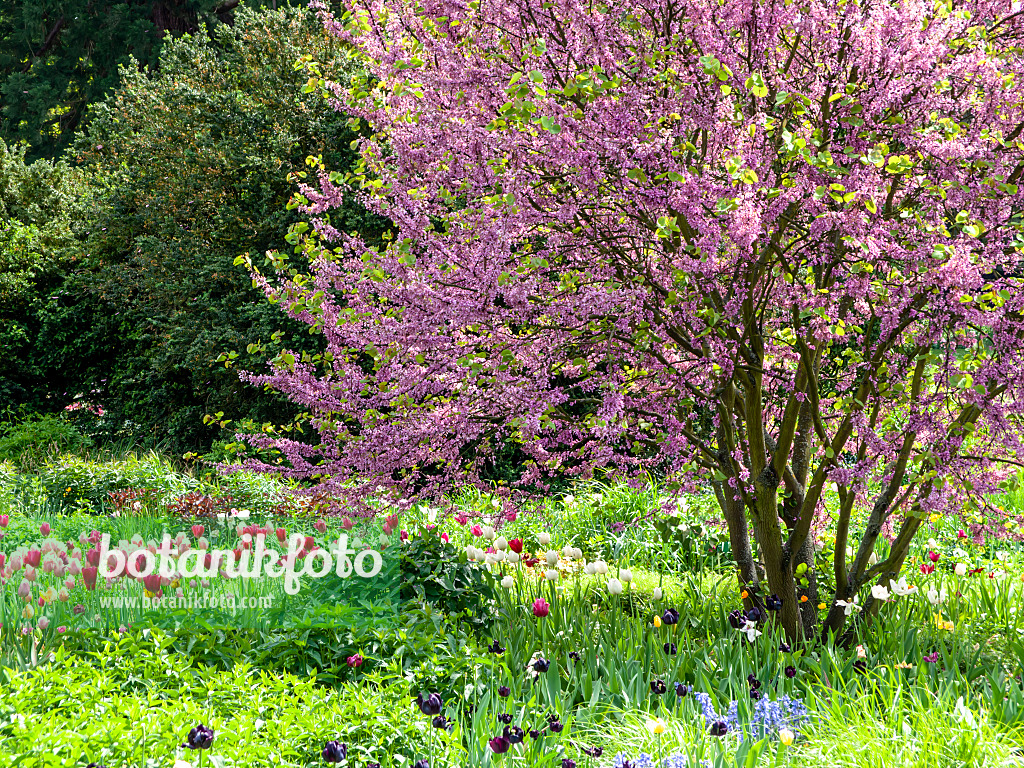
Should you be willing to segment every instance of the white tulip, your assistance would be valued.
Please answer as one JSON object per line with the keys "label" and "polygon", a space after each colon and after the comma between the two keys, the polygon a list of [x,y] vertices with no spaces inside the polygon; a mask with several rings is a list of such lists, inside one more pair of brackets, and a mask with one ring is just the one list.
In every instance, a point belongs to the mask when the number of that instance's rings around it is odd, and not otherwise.
{"label": "white tulip", "polygon": [[602,560],[599,560],[594,563],[595,568],[595,572],[600,575],[606,575],[608,572],[608,566],[606,562]]}
{"label": "white tulip", "polygon": [[873,565],[877,564],[878,560],[878,558],[877,554],[878,553],[872,552],[869,558],[869,565]]}
{"label": "white tulip", "polygon": [[517,553],[513,551],[508,551],[506,554],[506,559],[508,563],[516,564],[520,562],[521,556]]}
{"label": "white tulip", "polygon": [[623,583],[627,583],[631,582],[633,578],[631,570],[627,569],[620,569],[619,574],[619,578]]}
{"label": "white tulip", "polygon": [[572,558],[579,560],[583,558],[583,551],[579,548],[574,548]]}
{"label": "white tulip", "polygon": [[871,589],[871,594],[873,598],[882,601],[888,600],[890,596],[890,592],[884,585],[876,584]]}
{"label": "white tulip", "polygon": [[514,587],[515,581],[511,575],[506,575],[501,582],[501,586],[507,589],[510,589]]}
{"label": "white tulip", "polygon": [[968,569],[965,563],[960,562],[955,565],[954,571],[957,577],[962,577],[966,575]]}
{"label": "white tulip", "polygon": [[551,539],[550,534],[543,532],[538,534],[537,538],[539,545],[546,547],[550,545]]}
{"label": "white tulip", "polygon": [[585,574],[590,575],[595,575],[597,573],[595,563],[591,562],[585,563],[584,570]]}
{"label": "white tulip", "polygon": [[615,578],[608,579],[607,585],[609,592],[613,595],[620,595],[623,591],[623,585],[619,580]]}
{"label": "white tulip", "polygon": [[465,550],[468,560],[476,560],[476,550],[475,546],[471,545],[467,545]]}
{"label": "white tulip", "polygon": [[931,604],[937,606],[944,602],[947,596],[946,590],[944,588],[939,591],[937,591],[933,588],[927,592],[927,598]]}
{"label": "white tulip", "polygon": [[575,551],[573,547],[567,545],[563,548],[562,553],[563,557],[570,560],[573,556]]}
{"label": "white tulip", "polygon": [[653,592],[653,596],[655,600],[659,600],[663,599],[663,591],[661,587],[656,587]]}
{"label": "white tulip", "polygon": [[494,547],[499,551],[503,551],[508,547],[508,542],[506,538],[502,536],[500,536],[494,540]]}
{"label": "white tulip", "polygon": [[913,585],[907,585],[905,577],[901,577],[899,582],[891,580],[889,587],[893,594],[900,596],[907,596],[916,592],[918,588]]}
{"label": "white tulip", "polygon": [[927,542],[928,548],[934,550],[938,550],[940,545],[934,538],[929,538]]}
{"label": "white tulip", "polygon": [[551,581],[556,581],[559,576],[559,571],[552,569],[545,571],[545,578]]}
{"label": "white tulip", "polygon": [[559,557],[559,552],[554,550],[550,550],[545,554],[546,561],[549,566],[554,566],[558,563]]}
{"label": "white tulip", "polygon": [[489,525],[482,526],[483,536],[492,541],[495,539],[496,534],[493,526]]}
{"label": "white tulip", "polygon": [[485,553],[484,560],[487,565],[492,565],[497,564],[500,560],[499,556],[495,553]]}

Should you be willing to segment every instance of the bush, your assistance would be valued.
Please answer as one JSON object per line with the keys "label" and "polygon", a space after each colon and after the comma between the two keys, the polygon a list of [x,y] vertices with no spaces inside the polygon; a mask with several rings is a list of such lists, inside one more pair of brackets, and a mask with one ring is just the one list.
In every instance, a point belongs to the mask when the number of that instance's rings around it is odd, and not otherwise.
{"label": "bush", "polygon": [[37,463],[50,454],[64,451],[75,452],[90,448],[92,440],[64,418],[50,414],[45,415],[35,415],[18,422],[0,423],[0,461],[12,461],[24,465]]}

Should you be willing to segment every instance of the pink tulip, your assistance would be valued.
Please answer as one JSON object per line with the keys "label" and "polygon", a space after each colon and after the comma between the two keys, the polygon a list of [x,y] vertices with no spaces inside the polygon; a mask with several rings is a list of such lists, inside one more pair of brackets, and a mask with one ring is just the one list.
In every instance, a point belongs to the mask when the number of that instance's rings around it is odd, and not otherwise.
{"label": "pink tulip", "polygon": [[276,528],[276,536],[281,544],[285,543],[287,536],[286,528],[281,527]]}
{"label": "pink tulip", "polygon": [[6,528],[9,523],[9,516],[5,514],[6,515],[0,515],[0,528]]}
{"label": "pink tulip", "polygon": [[6,555],[2,552],[0,552],[0,569],[2,569],[6,561]]}
{"label": "pink tulip", "polygon": [[25,574],[24,578],[30,582],[34,582],[37,577],[37,573],[36,569],[31,566],[27,566],[25,570]]}
{"label": "pink tulip", "polygon": [[408,540],[409,536],[408,532],[404,530],[403,529],[400,533],[400,540],[404,542]]}
{"label": "pink tulip", "polygon": [[202,524],[196,524],[191,527],[191,531],[194,538],[198,539],[203,535],[205,528]]}
{"label": "pink tulip", "polygon": [[327,527],[326,522],[322,519],[318,519],[313,526],[316,531],[322,534],[326,531]]}
{"label": "pink tulip", "polygon": [[145,587],[149,592],[156,594],[161,589],[161,578],[158,572],[144,577],[142,580]]}
{"label": "pink tulip", "polygon": [[44,537],[49,535],[51,531],[51,526],[45,522],[40,525],[40,532]]}
{"label": "pink tulip", "polygon": [[50,623],[49,618],[43,616],[38,619],[37,626],[41,631],[45,631],[48,627]]}
{"label": "pink tulip", "polygon": [[25,553],[24,562],[28,565],[34,567],[38,567],[41,560],[41,551],[38,549],[31,549]]}
{"label": "pink tulip", "polygon": [[31,593],[31,583],[27,580],[23,580],[19,586],[17,592],[18,596],[24,599],[29,597]]}
{"label": "pink tulip", "polygon": [[471,529],[471,534],[476,537],[479,537],[483,535],[483,531],[481,525],[474,525]]}
{"label": "pink tulip", "polygon": [[466,515],[460,513],[460,514],[456,515],[454,519],[456,523],[463,526],[467,524],[469,519]]}
{"label": "pink tulip", "polygon": [[543,618],[548,616],[550,611],[550,606],[543,598],[539,598],[533,603],[532,610],[534,615],[539,618]]}
{"label": "pink tulip", "polygon": [[89,590],[95,590],[97,582],[97,577],[98,571],[97,567],[90,565],[82,569],[82,576],[85,587]]}
{"label": "pink tulip", "polygon": [[441,538],[445,543],[449,543],[449,537],[447,533],[442,533]]}
{"label": "pink tulip", "polygon": [[355,524],[348,516],[343,518],[342,525],[345,530],[352,530]]}

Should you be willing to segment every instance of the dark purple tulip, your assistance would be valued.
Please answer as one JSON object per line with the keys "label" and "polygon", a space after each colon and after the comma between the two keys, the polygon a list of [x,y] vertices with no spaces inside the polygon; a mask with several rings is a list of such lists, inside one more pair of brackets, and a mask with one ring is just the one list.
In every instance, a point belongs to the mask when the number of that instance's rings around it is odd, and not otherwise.
{"label": "dark purple tulip", "polygon": [[443,702],[440,696],[436,693],[431,693],[425,698],[419,693],[416,698],[416,703],[422,713],[428,716],[434,716],[439,715],[443,707]]}
{"label": "dark purple tulip", "polygon": [[498,695],[504,698],[509,696],[511,692],[509,686],[500,686],[498,689]]}
{"label": "dark purple tulip", "polygon": [[502,736],[498,736],[488,741],[490,747],[495,754],[504,754],[510,749],[510,742]]}
{"label": "dark purple tulip", "polygon": [[575,651],[570,651],[568,656],[572,661],[577,662],[581,661],[581,656],[579,652]]}
{"label": "dark purple tulip", "polygon": [[537,658],[533,664],[534,670],[539,673],[546,673],[550,666],[550,662],[543,658]]}
{"label": "dark purple tulip", "polygon": [[789,644],[783,641],[784,642],[780,642],[779,650],[784,653],[787,653],[791,651],[791,648]]}
{"label": "dark purple tulip", "polygon": [[494,640],[487,648],[488,651],[493,654],[498,655],[502,654],[505,650],[505,647],[501,646],[497,640]]}
{"label": "dark purple tulip", "polygon": [[731,627],[737,630],[744,626],[745,620],[744,614],[739,609],[731,611],[728,615],[728,621]]}
{"label": "dark purple tulip", "polygon": [[796,676],[797,672],[795,666],[790,666],[785,667],[784,673],[787,678],[792,678]]}
{"label": "dark purple tulip", "polygon": [[774,594],[772,594],[765,599],[765,606],[768,611],[776,611],[781,610],[783,604],[781,598]]}
{"label": "dark purple tulip", "polygon": [[421,759],[414,763],[413,768],[430,768],[429,760],[425,759]]}
{"label": "dark purple tulip", "polygon": [[502,713],[497,716],[497,720],[504,724],[509,724],[512,722],[513,718],[512,714],[508,713]]}
{"label": "dark purple tulip", "polygon": [[438,715],[432,719],[433,728],[451,730],[453,727],[453,723],[449,722],[444,715]]}
{"label": "dark purple tulip", "polygon": [[762,696],[761,692],[756,689],[751,689],[749,693],[752,700],[759,700]]}
{"label": "dark purple tulip", "polygon": [[190,730],[186,743],[181,745],[191,750],[205,750],[211,748],[215,735],[213,730],[205,725],[200,724]]}
{"label": "dark purple tulip", "polygon": [[860,674],[866,674],[867,668],[867,663],[864,659],[860,659],[855,662],[854,663],[853,667],[856,672]]}
{"label": "dark purple tulip", "polygon": [[756,690],[761,687],[761,683],[752,672],[747,678],[748,685],[753,689]]}
{"label": "dark purple tulip", "polygon": [[679,618],[679,612],[673,608],[667,608],[662,616],[662,623],[666,625],[674,625],[678,624]]}
{"label": "dark purple tulip", "polygon": [[666,642],[663,647],[664,653],[668,655],[677,655],[677,647],[675,643]]}
{"label": "dark purple tulip", "polygon": [[86,768],[106,768],[106,766],[102,764],[92,762],[88,764],[87,764]]}
{"label": "dark purple tulip", "polygon": [[576,768],[576,762],[569,758],[563,758],[561,764],[562,768]]}
{"label": "dark purple tulip", "polygon": [[380,768],[380,764],[375,762],[370,762],[372,763],[367,763],[366,768]]}
{"label": "dark purple tulip", "polygon": [[680,682],[676,682],[674,687],[675,687],[676,696],[681,697],[687,696],[690,691],[690,687]]}
{"label": "dark purple tulip", "polygon": [[533,729],[528,732],[533,740],[537,740],[541,738],[542,732],[536,729]]}
{"label": "dark purple tulip", "polygon": [[762,613],[760,609],[755,606],[746,611],[745,617],[748,621],[753,622],[759,622],[762,617]]}
{"label": "dark purple tulip", "polygon": [[728,725],[723,721],[718,721],[710,725],[709,734],[718,737],[725,736],[728,731]]}
{"label": "dark purple tulip", "polygon": [[555,719],[550,720],[549,725],[550,730],[554,733],[560,733],[564,728],[564,726],[559,719],[555,718]]}
{"label": "dark purple tulip", "polygon": [[652,693],[657,695],[664,694],[667,689],[665,682],[659,679],[651,680],[650,686]]}
{"label": "dark purple tulip", "polygon": [[598,758],[603,754],[603,748],[599,746],[595,746],[593,747],[581,747],[581,750],[587,755],[591,757]]}
{"label": "dark purple tulip", "polygon": [[346,759],[347,753],[347,744],[335,740],[331,740],[326,743],[321,753],[323,760],[328,763],[339,763]]}
{"label": "dark purple tulip", "polygon": [[525,737],[525,732],[520,726],[506,726],[503,730],[502,736],[509,741],[510,744],[522,743]]}

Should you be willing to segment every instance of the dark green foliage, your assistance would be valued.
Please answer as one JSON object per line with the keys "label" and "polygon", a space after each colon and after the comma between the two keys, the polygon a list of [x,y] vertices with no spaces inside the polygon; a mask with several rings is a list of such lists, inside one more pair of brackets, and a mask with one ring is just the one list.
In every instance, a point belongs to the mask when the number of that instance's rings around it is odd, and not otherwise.
{"label": "dark green foliage", "polygon": [[38,462],[50,453],[60,451],[80,451],[90,447],[91,440],[66,419],[54,415],[48,414],[40,417],[34,417],[18,422],[0,422],[0,461],[14,461],[24,465]]}
{"label": "dark green foliage", "polygon": [[0,9],[0,135],[9,142],[26,142],[31,146],[30,157],[55,157],[71,140],[88,107],[118,85],[118,68],[134,57],[135,66],[154,67],[165,34],[190,33],[231,21],[232,10],[239,2],[228,0],[5,0]]}
{"label": "dark green foliage", "polygon": [[[287,422],[296,410],[282,399],[239,382],[236,371],[216,363],[222,352],[238,351],[237,368],[261,370],[265,357],[286,344],[297,351],[316,351],[317,340],[288,320],[255,289],[245,268],[233,264],[238,255],[250,252],[258,262],[265,251],[288,248],[283,236],[299,216],[285,207],[307,156],[322,156],[329,167],[345,169],[353,158],[346,121],[317,94],[302,94],[308,75],[294,64],[307,53],[331,76],[342,80],[351,64],[339,41],[326,34],[311,12],[294,9],[261,12],[240,8],[233,26],[215,26],[212,40],[204,31],[167,42],[160,55],[159,75],[148,75],[133,64],[122,69],[118,91],[91,109],[87,130],[78,137],[68,157],[89,181],[70,214],[78,237],[73,273],[44,299],[36,296],[30,352],[19,363],[20,401],[42,411],[62,408],[77,395],[106,409],[93,434],[103,439],[132,439],[143,445],[161,444],[175,452],[207,450],[218,433],[202,423],[203,415],[221,410],[229,419]],[[340,224],[349,230],[374,226],[354,204]],[[269,352],[247,353],[247,347],[261,342]]]}

